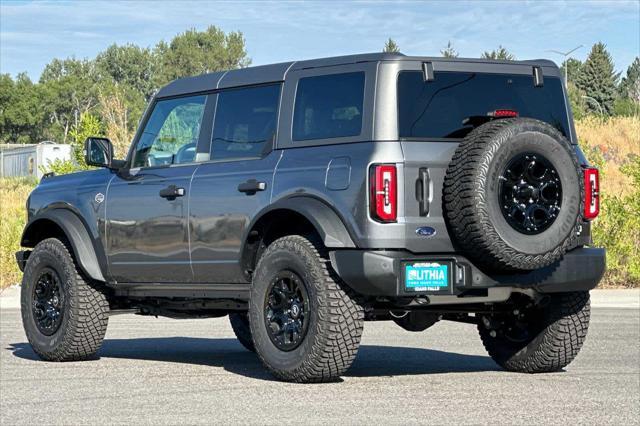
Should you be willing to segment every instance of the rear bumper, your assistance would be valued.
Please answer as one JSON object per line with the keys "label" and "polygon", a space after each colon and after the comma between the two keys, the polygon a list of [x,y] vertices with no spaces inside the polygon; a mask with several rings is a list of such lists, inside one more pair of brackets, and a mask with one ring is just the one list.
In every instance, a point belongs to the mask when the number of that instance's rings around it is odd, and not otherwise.
{"label": "rear bumper", "polygon": [[[578,248],[568,253],[559,261],[547,267],[533,271],[501,275],[487,275],[475,266],[463,256],[454,254],[430,255],[418,255],[402,251],[337,250],[330,253],[332,265],[340,277],[355,291],[366,296],[408,297],[426,296],[429,303],[470,303],[506,300],[514,289],[532,289],[540,293],[548,293],[590,290],[597,286],[605,271],[605,248]],[[404,290],[401,278],[401,262],[418,260],[433,261],[453,261],[453,282],[449,294],[409,293]]]}

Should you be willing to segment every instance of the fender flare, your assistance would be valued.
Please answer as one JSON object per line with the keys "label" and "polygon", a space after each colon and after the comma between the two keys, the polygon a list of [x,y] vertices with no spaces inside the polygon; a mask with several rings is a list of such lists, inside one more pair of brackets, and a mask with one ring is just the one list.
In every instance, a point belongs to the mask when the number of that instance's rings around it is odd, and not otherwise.
{"label": "fender flare", "polygon": [[83,272],[96,281],[106,282],[103,272],[97,257],[93,239],[91,237],[85,225],[77,215],[68,209],[56,208],[33,217],[25,227],[21,239],[21,245],[24,247],[34,247],[32,234],[37,227],[36,224],[42,220],[48,220],[60,227],[66,236],[73,250],[74,258]]}
{"label": "fender flare", "polygon": [[297,196],[288,198],[275,202],[258,214],[251,224],[248,229],[253,229],[254,225],[270,212],[276,210],[288,210],[293,211],[305,217],[314,227],[319,234],[326,248],[356,248],[354,241],[344,222],[336,212],[329,206],[325,203],[315,198],[307,196]]}

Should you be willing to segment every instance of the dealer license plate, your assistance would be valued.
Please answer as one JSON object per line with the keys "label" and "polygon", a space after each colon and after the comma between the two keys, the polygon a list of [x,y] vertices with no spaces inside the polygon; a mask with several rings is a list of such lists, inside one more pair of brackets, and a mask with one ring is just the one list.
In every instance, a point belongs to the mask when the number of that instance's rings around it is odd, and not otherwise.
{"label": "dealer license plate", "polygon": [[414,262],[404,264],[404,283],[406,291],[419,292],[444,292],[448,291],[450,284],[450,262]]}

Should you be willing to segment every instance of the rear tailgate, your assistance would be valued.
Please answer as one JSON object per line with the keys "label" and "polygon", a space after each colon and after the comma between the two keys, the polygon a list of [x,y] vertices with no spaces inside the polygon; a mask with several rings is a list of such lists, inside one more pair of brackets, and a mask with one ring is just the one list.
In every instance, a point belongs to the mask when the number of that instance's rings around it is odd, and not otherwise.
{"label": "rear tailgate", "polygon": [[402,141],[401,145],[405,160],[404,167],[404,211],[406,248],[413,252],[450,252],[454,250],[446,228],[442,208],[442,186],[447,167],[459,142],[432,142]]}
{"label": "rear tailgate", "polygon": [[413,252],[449,252],[454,250],[446,228],[442,208],[442,186],[447,167],[459,143],[474,127],[488,121],[496,111],[504,111],[547,122],[571,139],[571,128],[562,83],[558,77],[546,76],[542,86],[536,84],[531,74],[499,74],[468,71],[462,72],[435,72],[432,80],[425,79],[422,71],[399,71],[397,85],[398,131],[404,158],[404,213],[406,248]]}

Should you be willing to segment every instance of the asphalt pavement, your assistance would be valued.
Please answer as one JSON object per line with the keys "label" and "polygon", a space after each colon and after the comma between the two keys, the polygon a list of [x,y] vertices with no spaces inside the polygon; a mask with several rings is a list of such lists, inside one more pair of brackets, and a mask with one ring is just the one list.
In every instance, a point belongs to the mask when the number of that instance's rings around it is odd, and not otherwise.
{"label": "asphalt pavement", "polygon": [[640,424],[640,311],[636,308],[612,308],[595,306],[593,310],[591,325],[585,346],[576,360],[560,373],[532,375],[504,372],[486,355],[474,326],[443,321],[423,333],[409,333],[388,322],[366,323],[361,349],[352,368],[339,383],[304,385],[276,382],[266,373],[255,355],[245,350],[234,338],[227,319],[181,320],[123,315],[111,317],[105,342],[96,360],[82,362],[50,363],[38,360],[27,341],[22,328],[19,309],[3,307],[0,312],[0,424],[5,425],[28,424],[229,424],[234,423],[267,424],[405,424],[418,423],[441,424]]}

